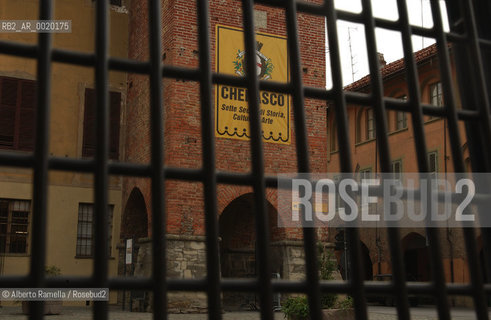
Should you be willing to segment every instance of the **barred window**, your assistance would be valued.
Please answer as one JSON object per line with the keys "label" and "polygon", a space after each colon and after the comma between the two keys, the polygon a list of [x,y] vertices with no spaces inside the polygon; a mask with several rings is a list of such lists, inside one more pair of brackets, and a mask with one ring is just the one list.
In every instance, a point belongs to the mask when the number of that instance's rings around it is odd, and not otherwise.
{"label": "barred window", "polygon": [[433,176],[437,174],[438,170],[438,159],[437,152],[435,151],[433,152],[429,152],[428,155],[429,172],[431,176]]}
{"label": "barred window", "polygon": [[20,200],[0,199],[0,253],[27,253],[28,245],[29,225],[30,205],[30,201],[26,200]]}
{"label": "barred window", "polygon": [[[78,221],[77,234],[76,257],[92,257],[94,252],[93,253],[94,245],[94,208],[93,204],[83,203],[79,203]],[[108,228],[109,256],[111,255],[112,232],[113,218],[113,205],[109,205]]]}

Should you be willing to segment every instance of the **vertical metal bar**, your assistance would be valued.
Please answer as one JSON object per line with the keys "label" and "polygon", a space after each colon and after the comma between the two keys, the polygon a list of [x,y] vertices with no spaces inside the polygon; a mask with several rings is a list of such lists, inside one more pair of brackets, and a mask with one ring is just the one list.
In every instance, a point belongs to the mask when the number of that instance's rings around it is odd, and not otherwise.
{"label": "vertical metal bar", "polygon": [[408,81],[409,98],[411,109],[411,115],[413,127],[413,131],[415,142],[415,148],[417,151],[417,159],[420,172],[427,172],[428,168],[427,151],[424,130],[424,125],[421,102],[421,97],[419,87],[418,74],[416,64],[414,60],[411,35],[411,28],[409,21],[406,3],[406,0],[398,0],[398,8],[405,61],[406,73]]}
{"label": "vertical metal bar", "polygon": [[[341,172],[346,173],[352,172],[352,157],[350,151],[349,127],[346,102],[343,89],[341,63],[338,36],[337,27],[336,23],[337,19],[333,1],[325,1],[326,10],[327,26],[330,58],[333,83],[335,114],[335,118],[339,143],[340,161],[340,168]],[[367,310],[360,269],[355,272],[355,278],[350,278],[350,292],[354,299],[355,314],[357,319],[368,319]],[[351,244],[352,249],[350,253],[350,259],[352,259],[352,265],[358,265],[361,260],[359,252],[359,235],[357,229],[346,229],[346,238]],[[347,254],[345,249],[345,255]]]}
{"label": "vertical metal bar", "polygon": [[150,61],[151,65],[150,74],[150,109],[151,141],[151,167],[152,175],[151,179],[152,205],[152,247],[153,263],[152,268],[154,308],[154,319],[167,319],[166,272],[165,232],[166,224],[166,220],[164,202],[164,196],[163,141],[163,122],[162,75],[161,20],[161,7],[160,0],[148,0],[149,20],[149,37]]}
{"label": "vertical metal bar", "polygon": [[[478,319],[488,319],[488,315],[483,286],[483,277],[480,272],[479,259],[476,245],[474,229],[466,228],[463,230],[470,276],[475,309]],[[490,124],[488,110],[488,103],[486,95],[484,77],[482,73],[482,60],[480,54],[477,38],[477,30],[475,24],[472,6],[468,1],[464,1],[465,22],[466,22],[469,41],[470,43],[469,50],[474,61],[473,65],[481,66],[478,70],[474,70],[474,74],[476,75],[478,95],[483,99],[484,105],[480,105],[481,113],[485,114],[481,119],[483,129],[488,131],[488,140],[490,136],[489,133]],[[462,151],[459,139],[456,141],[452,140],[453,135],[451,131],[457,131],[457,139],[458,137],[458,129],[457,124],[449,120],[449,127],[452,149],[454,154],[457,153],[459,157],[453,157],[455,170],[457,172],[465,172]],[[456,109],[450,107],[447,111],[449,119],[454,118],[457,123]],[[440,6],[435,6],[435,10],[434,14],[440,16]],[[441,20],[439,19],[435,26],[443,31]],[[443,45],[447,48],[445,41],[447,39],[443,39]]]}
{"label": "vertical metal bar", "polygon": [[[480,120],[477,124],[473,122],[466,122],[466,128],[467,140],[471,157],[472,168],[474,172],[489,172],[490,166],[491,153],[489,149],[481,146],[490,145],[491,136],[489,128],[489,108],[486,108],[482,100],[487,95],[486,91],[479,90],[482,83],[476,85],[476,81],[480,78],[482,82],[481,72],[484,66],[484,59],[480,55],[480,47],[474,45],[479,43],[476,17],[473,13],[473,5],[467,2],[464,6],[463,1],[447,3],[451,30],[455,32],[460,31],[464,26],[468,33],[468,37],[472,37],[470,47],[459,43],[454,43],[453,48],[456,59],[456,64],[458,80],[463,109],[476,109],[480,115]],[[483,275],[487,273],[488,279],[491,278],[491,267],[487,258],[489,257],[491,237],[489,228],[481,228],[481,233],[483,244],[483,248],[485,255],[485,270],[483,270]],[[477,283],[476,287],[479,292],[482,285],[483,279],[478,278],[474,279],[474,275],[478,277],[481,276],[475,270],[478,259],[473,250],[468,250],[473,256],[472,258],[468,255],[470,274],[474,273],[471,279],[472,283]],[[486,299],[486,296],[478,297],[484,293],[475,292],[474,294],[476,299]],[[482,308],[476,303],[476,311],[482,314]],[[485,214],[486,208],[479,208],[479,211]],[[488,186],[481,186],[485,192]],[[488,21],[487,18],[481,22]],[[478,74],[477,78],[473,75]]]}
{"label": "vertical metal bar", "polygon": [[[363,12],[364,16],[367,41],[367,47],[372,89],[372,98],[375,106],[376,132],[376,138],[378,150],[375,151],[380,153],[380,163],[382,172],[391,172],[391,164],[385,104],[383,98],[383,88],[381,76],[379,70],[379,63],[377,53],[374,21],[370,3],[365,0],[363,3]],[[395,228],[390,228],[387,230],[388,236],[389,250],[391,255],[394,290],[394,294],[396,298],[397,311],[399,319],[405,319],[409,320],[409,308],[407,296],[407,291],[405,283],[404,265],[401,253],[400,236],[399,230]]]}
{"label": "vertical metal bar", "polygon": [[[472,5],[469,1],[464,0],[464,13],[469,43],[469,52],[472,58],[474,68],[474,72],[477,82],[476,86],[478,95],[483,102],[479,104],[479,108],[484,116],[479,120],[483,123],[481,125],[487,133],[487,139],[491,139],[491,134],[489,116],[489,103],[486,92],[485,78],[482,71],[483,67],[478,40],[477,30]],[[476,314],[479,319],[489,319],[483,284],[483,273],[480,272],[479,258],[477,250],[476,237],[474,229],[464,228],[464,234],[469,271],[473,288],[473,295]],[[455,164],[456,171],[465,172],[465,167],[463,161],[459,164]],[[461,154],[463,154],[459,144],[456,149]],[[483,239],[487,236],[483,233]],[[484,208],[480,208],[481,212]]]}
{"label": "vertical metal bar", "polygon": [[[296,140],[297,162],[298,171],[302,173],[310,173],[309,159],[305,113],[303,87],[301,72],[301,65],[298,34],[296,5],[295,0],[288,0],[286,3],[286,17],[288,41],[288,49],[290,56],[292,94],[294,118],[294,124]],[[315,234],[312,228],[303,228],[306,274],[307,289],[310,312],[311,319],[321,319],[321,313],[319,279],[317,260],[317,252]]]}
{"label": "vertical metal bar", "polygon": [[254,27],[253,2],[252,0],[243,1],[244,35],[246,72],[249,107],[251,143],[252,169],[252,173],[254,177],[253,187],[254,195],[256,239],[257,245],[255,246],[257,263],[259,270],[256,289],[259,293],[261,310],[261,317],[264,319],[273,319],[273,314],[271,276],[271,270],[269,258],[269,241],[270,237],[268,224],[269,220],[265,197],[266,193],[264,175],[264,160],[260,119],[259,96],[259,84],[256,69],[256,48]]}
{"label": "vertical metal bar", "polygon": [[[371,73],[372,89],[371,100],[375,99],[378,108],[375,108],[377,119],[377,132],[381,140],[378,144],[379,150],[385,150],[381,154],[382,159],[389,157],[388,152],[388,142],[383,140],[379,135],[387,133],[385,115],[382,97],[381,81],[379,77],[378,62],[376,55],[376,49],[373,18],[369,1],[362,1],[362,12],[366,31],[367,49],[369,61],[369,65]],[[356,310],[360,315],[360,317],[367,318],[367,309],[363,283],[363,277],[361,268],[351,268],[353,291],[358,294],[358,305]],[[351,252],[350,257],[353,266],[361,265],[360,250],[360,241],[358,231],[350,229],[348,232]],[[386,170],[387,168],[382,168]]]}
{"label": "vertical metal bar", "polygon": [[[108,185],[108,169],[107,165],[108,161],[109,145],[109,110],[108,103],[109,99],[108,90],[108,68],[109,28],[108,1],[102,0],[96,1],[96,33],[95,37],[96,59],[95,75],[96,109],[96,131],[97,141],[95,159],[94,186],[94,196],[95,202],[94,209],[94,247],[93,274],[96,285],[101,288],[107,287],[108,279]],[[94,304],[94,319],[108,319],[107,301],[96,301]]]}
{"label": "vertical metal bar", "polygon": [[215,150],[214,131],[213,125],[214,121],[214,116],[212,104],[212,80],[209,31],[209,5],[208,0],[197,0],[199,33],[199,57],[200,79],[201,109],[201,123],[202,137],[204,184],[204,195],[206,234],[207,276],[207,289],[208,315],[209,319],[221,319],[220,278],[217,211],[217,187],[215,163],[216,154]]}
{"label": "vertical metal bar", "polygon": [[[441,252],[437,232],[434,228],[426,228],[426,232],[428,237],[431,260],[431,267],[433,278],[434,290],[435,290],[434,294],[436,299],[437,305],[437,309],[440,319],[450,319],[450,314],[444,277],[442,260],[441,259]],[[446,49],[446,47],[442,47],[440,43],[440,49]],[[446,84],[445,79],[444,79],[444,85]],[[439,36],[443,36],[442,32]],[[438,50],[439,52],[442,50]]]}
{"label": "vertical metal bar", "polygon": [[[32,238],[30,268],[30,278],[33,287],[44,287],[45,281],[46,246],[48,179],[48,169],[49,137],[50,127],[49,123],[50,115],[51,68],[51,60],[52,38],[50,33],[40,33],[38,39],[37,81],[38,81],[36,128],[36,140],[34,154],[35,160],[34,165],[33,188],[33,197]],[[41,0],[39,3],[39,16],[41,20],[51,19],[52,15],[52,4],[51,0]],[[43,302],[30,303],[30,307],[32,319],[43,319]]]}

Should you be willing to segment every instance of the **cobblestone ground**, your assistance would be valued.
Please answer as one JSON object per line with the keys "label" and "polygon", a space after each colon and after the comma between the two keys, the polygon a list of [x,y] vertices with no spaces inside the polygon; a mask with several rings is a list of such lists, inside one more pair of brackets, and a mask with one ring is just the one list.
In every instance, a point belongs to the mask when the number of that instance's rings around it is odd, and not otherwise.
{"label": "cobblestone ground", "polygon": [[[91,309],[84,307],[67,307],[65,306],[61,315],[54,315],[44,317],[49,320],[87,320],[92,319]],[[121,308],[110,306],[109,320],[152,320],[152,313],[145,313],[121,311]],[[387,307],[369,307],[369,320],[396,320],[397,318],[395,309]],[[411,320],[434,320],[438,319],[437,314],[434,308],[428,308],[423,307],[411,309]],[[228,312],[223,314],[223,320],[260,320],[259,312]],[[14,307],[4,307],[0,308],[0,319],[28,319],[28,317],[21,314],[21,306]],[[477,319],[473,311],[466,309],[452,309],[452,320],[472,320]],[[173,314],[169,315],[169,320],[183,320],[187,319],[194,320],[204,320],[208,318],[205,314]],[[284,315],[280,311],[275,314],[275,320],[284,320]]]}

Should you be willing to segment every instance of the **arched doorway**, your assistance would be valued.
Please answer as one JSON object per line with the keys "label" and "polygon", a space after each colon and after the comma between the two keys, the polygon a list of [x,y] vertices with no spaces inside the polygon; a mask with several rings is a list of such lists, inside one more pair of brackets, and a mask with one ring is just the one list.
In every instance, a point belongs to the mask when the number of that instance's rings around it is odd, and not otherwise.
{"label": "arched doorway", "polygon": [[429,255],[425,237],[417,233],[413,232],[405,236],[402,241],[402,246],[404,253],[405,272],[407,281],[430,281],[431,277],[430,268]]}
{"label": "arched doorway", "polygon": [[[122,217],[121,230],[120,238],[123,240],[124,248],[123,254],[120,256],[120,260],[118,274],[125,276],[150,276],[151,256],[144,253],[152,251],[148,249],[140,248],[141,244],[137,240],[148,237],[148,216],[145,201],[143,195],[139,189],[135,187],[128,198]],[[122,293],[121,300],[123,309],[128,307],[131,311],[134,299],[145,297],[144,291],[138,291],[130,290]],[[127,254],[131,252],[131,259],[127,258]],[[143,300],[144,305],[148,302]],[[129,246],[131,243],[131,249]]]}
{"label": "arched doorway", "polygon": [[126,204],[122,219],[121,234],[122,239],[136,239],[148,237],[148,219],[146,206],[144,198],[142,194],[138,188],[134,188],[131,193]]}
{"label": "arched doorway", "polygon": [[[121,234],[121,238],[123,241],[125,253],[124,259],[123,274],[127,276],[142,275],[146,274],[145,270],[149,268],[148,264],[151,264],[147,255],[139,257],[140,247],[139,239],[148,237],[148,219],[145,201],[142,194],[138,188],[134,188],[129,197],[122,217]],[[132,251],[131,264],[126,259],[126,253]],[[144,266],[140,268],[136,268],[136,266]],[[142,250],[143,253],[149,250]]]}
{"label": "arched doorway", "polygon": [[[365,281],[369,281],[373,280],[373,266],[368,247],[360,240],[361,258],[361,266],[356,268],[362,268],[363,278]],[[351,266],[349,252],[349,246],[348,248],[348,252],[345,252],[343,247],[339,256],[339,270],[344,281],[350,274],[351,270]],[[342,238],[344,242],[344,231]],[[349,267],[346,271],[346,264]]]}
{"label": "arched doorway", "polygon": [[[254,211],[254,195],[250,193],[238,197],[231,202],[223,211],[219,219],[219,231],[221,240],[220,244],[221,274],[223,278],[252,278],[257,277],[256,252],[256,221]],[[223,305],[226,310],[246,310],[255,309],[258,305],[258,299],[253,293],[237,292],[224,292],[223,297]],[[283,276],[283,258],[281,252],[274,246],[270,246],[270,264],[273,273]],[[278,240],[282,237],[282,232],[277,228],[271,226],[276,226],[276,210],[268,201],[267,206],[270,228],[270,242]]]}

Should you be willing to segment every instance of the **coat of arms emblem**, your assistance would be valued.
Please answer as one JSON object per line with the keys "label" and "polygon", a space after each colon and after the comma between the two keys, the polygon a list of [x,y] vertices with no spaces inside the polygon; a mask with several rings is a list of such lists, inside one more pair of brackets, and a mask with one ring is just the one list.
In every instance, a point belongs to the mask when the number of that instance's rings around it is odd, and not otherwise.
{"label": "coat of arms emblem", "polygon": [[[257,75],[260,80],[267,80],[272,78],[272,73],[274,66],[270,58],[268,58],[262,53],[259,51],[262,49],[263,43],[257,41],[256,44],[257,49],[256,52],[256,71]],[[245,51],[238,50],[235,60],[233,61],[234,65],[235,73],[240,76],[245,76],[245,63],[244,59],[245,55]]]}

